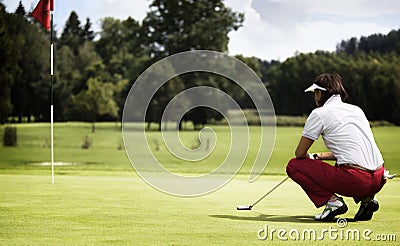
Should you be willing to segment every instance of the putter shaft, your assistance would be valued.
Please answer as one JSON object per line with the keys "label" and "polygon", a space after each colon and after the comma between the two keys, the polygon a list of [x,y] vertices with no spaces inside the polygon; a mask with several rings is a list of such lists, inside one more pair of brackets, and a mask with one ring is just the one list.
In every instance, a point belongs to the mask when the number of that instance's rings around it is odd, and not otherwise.
{"label": "putter shaft", "polygon": [[282,184],[290,177],[286,176],[285,178],[276,185],[264,195],[251,205],[249,206],[251,210],[252,206],[253,207],[267,196],[271,193]]}

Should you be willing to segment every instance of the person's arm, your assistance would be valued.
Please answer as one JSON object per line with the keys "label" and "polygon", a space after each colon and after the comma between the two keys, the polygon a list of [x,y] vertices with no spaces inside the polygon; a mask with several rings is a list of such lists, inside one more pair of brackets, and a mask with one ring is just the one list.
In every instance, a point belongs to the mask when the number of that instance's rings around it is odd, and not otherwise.
{"label": "person's arm", "polygon": [[[314,141],[310,139],[303,136],[302,136],[298,145],[295,152],[295,155],[297,159],[309,158],[309,157],[308,151]],[[332,152],[320,152],[322,153],[317,153],[313,154],[313,158],[315,159],[322,160],[336,160]]]}
{"label": "person's arm", "polygon": [[308,150],[314,142],[314,140],[307,138],[303,136],[302,136],[298,145],[295,152],[295,155],[297,159],[302,159],[307,158],[309,157],[307,152]]}
{"label": "person's arm", "polygon": [[315,159],[322,160],[336,160],[336,159],[332,152],[322,152],[320,153],[316,153],[316,155],[317,155]]}

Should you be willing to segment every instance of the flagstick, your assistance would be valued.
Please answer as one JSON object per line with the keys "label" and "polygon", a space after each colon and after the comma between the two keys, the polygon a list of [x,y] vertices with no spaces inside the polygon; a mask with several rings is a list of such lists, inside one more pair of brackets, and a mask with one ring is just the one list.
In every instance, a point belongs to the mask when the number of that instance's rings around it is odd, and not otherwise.
{"label": "flagstick", "polygon": [[51,62],[51,97],[50,113],[51,123],[51,162],[52,180],[52,184],[54,184],[54,136],[53,127],[54,123],[53,110],[53,74],[54,76],[53,69],[53,64],[54,60],[53,53],[54,49],[53,44],[53,11],[51,11]]}

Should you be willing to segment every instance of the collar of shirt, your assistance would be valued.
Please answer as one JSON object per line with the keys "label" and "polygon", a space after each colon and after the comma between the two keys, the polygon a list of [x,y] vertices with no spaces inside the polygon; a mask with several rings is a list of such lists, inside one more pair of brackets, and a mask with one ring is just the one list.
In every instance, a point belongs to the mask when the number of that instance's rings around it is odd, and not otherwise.
{"label": "collar of shirt", "polygon": [[341,97],[339,94],[334,94],[336,95],[333,95],[325,102],[323,106],[333,103],[342,102]]}

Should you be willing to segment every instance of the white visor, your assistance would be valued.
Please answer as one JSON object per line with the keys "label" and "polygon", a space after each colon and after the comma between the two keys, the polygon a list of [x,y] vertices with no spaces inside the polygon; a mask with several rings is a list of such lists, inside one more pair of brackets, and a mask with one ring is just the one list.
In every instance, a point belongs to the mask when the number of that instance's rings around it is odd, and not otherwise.
{"label": "white visor", "polygon": [[314,83],[303,92],[314,92],[314,90],[318,89],[324,91],[326,91],[326,89],[322,87],[317,85],[317,84]]}

